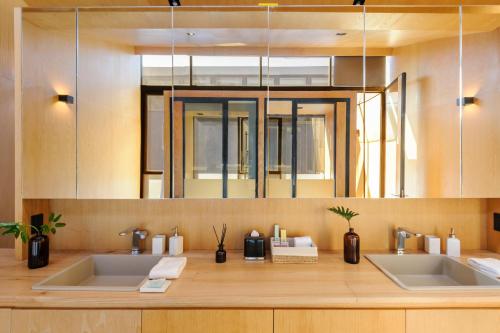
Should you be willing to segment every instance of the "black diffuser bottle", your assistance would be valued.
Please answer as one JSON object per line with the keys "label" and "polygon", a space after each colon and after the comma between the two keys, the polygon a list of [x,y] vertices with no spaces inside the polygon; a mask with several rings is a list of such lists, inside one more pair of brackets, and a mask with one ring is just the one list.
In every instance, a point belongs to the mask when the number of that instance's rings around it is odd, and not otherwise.
{"label": "black diffuser bottle", "polygon": [[224,242],[227,230],[227,228],[226,224],[223,224],[223,226],[221,234],[221,238],[219,239],[215,226],[213,226],[213,230],[217,240],[218,244],[218,248],[216,252],[215,258],[215,262],[218,263],[225,263],[226,261],[226,252],[224,248]]}
{"label": "black diffuser bottle", "polygon": [[33,235],[29,240],[28,249],[28,268],[33,269],[44,267],[48,265],[49,261],[49,240],[48,236],[37,233],[37,234]]}
{"label": "black diffuser bottle", "polygon": [[354,228],[349,228],[349,232],[344,234],[344,261],[351,264],[358,264],[360,260],[360,240],[359,235],[354,232]]}

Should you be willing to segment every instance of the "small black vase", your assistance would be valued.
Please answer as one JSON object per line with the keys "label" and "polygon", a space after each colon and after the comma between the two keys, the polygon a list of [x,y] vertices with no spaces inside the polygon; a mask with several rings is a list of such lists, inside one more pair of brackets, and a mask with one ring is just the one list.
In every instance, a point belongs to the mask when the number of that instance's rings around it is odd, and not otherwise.
{"label": "small black vase", "polygon": [[216,263],[225,263],[226,261],[226,251],[224,249],[223,245],[221,245],[216,252]]}
{"label": "small black vase", "polygon": [[353,228],[349,228],[349,232],[345,233],[344,238],[344,261],[351,264],[358,264],[360,260],[360,240],[359,236],[355,233]]}
{"label": "small black vase", "polygon": [[47,235],[36,234],[29,239],[28,250],[28,268],[33,269],[44,267],[48,265],[49,261],[49,239]]}

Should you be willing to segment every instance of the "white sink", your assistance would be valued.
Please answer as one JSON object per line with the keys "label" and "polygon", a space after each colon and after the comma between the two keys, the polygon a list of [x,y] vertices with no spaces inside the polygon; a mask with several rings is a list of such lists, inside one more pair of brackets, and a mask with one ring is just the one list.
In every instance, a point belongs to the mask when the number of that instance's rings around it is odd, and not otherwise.
{"label": "white sink", "polygon": [[500,281],[494,278],[480,272],[454,259],[444,255],[408,254],[403,255],[387,254],[374,254],[364,256],[369,260],[386,275],[401,287],[410,290],[446,290],[463,289],[470,290],[500,288]]}
{"label": "white sink", "polygon": [[148,276],[151,269],[157,264],[161,257],[149,255],[93,255],[83,259],[63,270],[32,286],[32,290],[99,291],[137,291]]}

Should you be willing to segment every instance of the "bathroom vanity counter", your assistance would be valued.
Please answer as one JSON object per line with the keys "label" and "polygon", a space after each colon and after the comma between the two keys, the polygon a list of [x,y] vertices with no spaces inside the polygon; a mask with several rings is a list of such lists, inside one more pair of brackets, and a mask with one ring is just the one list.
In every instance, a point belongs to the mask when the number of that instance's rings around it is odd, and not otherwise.
{"label": "bathroom vanity counter", "polygon": [[[261,262],[248,262],[243,260],[241,252],[228,252],[228,261],[224,264],[215,264],[212,251],[193,251],[185,254],[188,258],[188,263],[180,279],[174,281],[166,292],[161,294],[147,294],[136,292],[35,291],[31,289],[32,285],[72,264],[90,253],[65,251],[51,253],[51,264],[45,268],[30,270],[26,267],[26,262],[15,261],[12,250],[0,250],[0,308],[99,308],[106,309],[201,308],[267,308],[271,309],[288,308],[476,308],[500,308],[500,290],[456,291],[408,291],[399,287],[373,265],[364,256],[358,265],[345,264],[339,252],[320,252],[319,264],[273,264],[269,261]],[[465,256],[500,257],[500,255],[486,251],[466,252]]]}

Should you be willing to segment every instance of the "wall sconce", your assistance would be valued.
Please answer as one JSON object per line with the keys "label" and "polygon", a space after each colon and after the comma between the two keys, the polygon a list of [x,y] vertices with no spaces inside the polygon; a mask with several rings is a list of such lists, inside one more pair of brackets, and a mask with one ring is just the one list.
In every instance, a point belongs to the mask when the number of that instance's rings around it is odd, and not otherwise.
{"label": "wall sconce", "polygon": [[169,5],[172,6],[181,6],[180,0],[169,0]]}
{"label": "wall sconce", "polygon": [[353,5],[363,5],[365,4],[365,0],[354,0]]}
{"label": "wall sconce", "polygon": [[69,104],[74,104],[74,97],[70,95],[58,95],[57,98],[58,101],[63,102]]}
{"label": "wall sconce", "polygon": [[466,105],[474,104],[476,100],[475,97],[463,97],[461,102],[459,97],[458,99],[457,97],[456,104],[458,106],[468,106]]}

